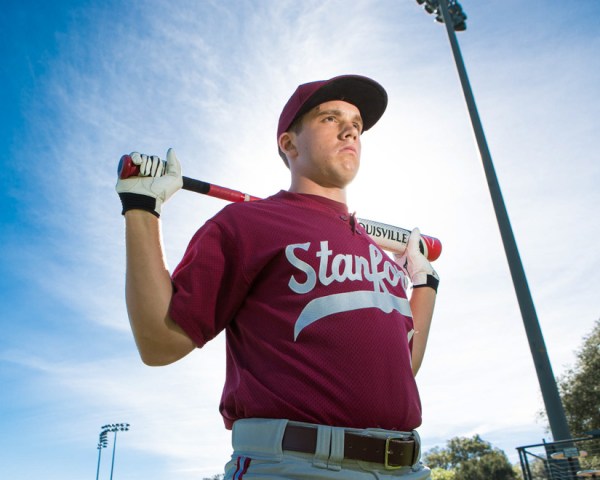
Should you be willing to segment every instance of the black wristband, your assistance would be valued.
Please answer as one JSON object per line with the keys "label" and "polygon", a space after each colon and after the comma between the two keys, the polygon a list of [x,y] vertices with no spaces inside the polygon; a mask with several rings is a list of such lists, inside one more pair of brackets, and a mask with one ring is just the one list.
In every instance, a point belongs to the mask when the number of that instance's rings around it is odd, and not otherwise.
{"label": "black wristband", "polygon": [[428,274],[426,278],[426,282],[425,284],[417,285],[413,285],[413,289],[416,288],[430,287],[431,288],[437,293],[438,288],[439,284],[439,279],[436,278],[432,275]]}
{"label": "black wristband", "polygon": [[156,199],[152,197],[145,195],[127,192],[119,193],[122,205],[122,214],[124,215],[127,211],[135,209],[147,211],[153,214],[158,218],[161,216],[155,211],[156,203]]}

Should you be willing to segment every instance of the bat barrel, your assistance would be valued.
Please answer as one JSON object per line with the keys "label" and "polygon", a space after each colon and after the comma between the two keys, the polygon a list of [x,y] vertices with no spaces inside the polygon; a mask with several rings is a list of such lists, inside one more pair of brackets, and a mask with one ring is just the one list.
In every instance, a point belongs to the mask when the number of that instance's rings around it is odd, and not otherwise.
{"label": "bat barrel", "polygon": [[[374,239],[379,246],[394,253],[402,254],[405,250],[411,231],[406,229],[359,217],[358,222],[364,229],[369,236]],[[437,238],[421,234],[420,251],[427,257],[429,261],[433,261],[440,257],[442,247],[441,243]]]}
{"label": "bat barrel", "polygon": [[442,245],[440,240],[434,237],[422,234],[421,237],[426,249],[424,254],[428,259],[429,261],[433,261],[437,260],[440,256],[442,251]]}

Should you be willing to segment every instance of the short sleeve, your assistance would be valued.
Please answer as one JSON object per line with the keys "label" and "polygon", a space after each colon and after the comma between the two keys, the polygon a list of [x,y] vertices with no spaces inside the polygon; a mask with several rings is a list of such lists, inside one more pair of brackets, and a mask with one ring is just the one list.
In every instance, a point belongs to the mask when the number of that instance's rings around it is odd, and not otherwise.
{"label": "short sleeve", "polygon": [[173,295],[170,307],[170,316],[188,335],[200,347],[219,334],[230,322],[244,300],[248,290],[248,281],[244,278],[243,263],[240,259],[238,250],[230,234],[219,224],[211,220],[198,230],[191,240],[181,261],[174,271],[172,277]]}

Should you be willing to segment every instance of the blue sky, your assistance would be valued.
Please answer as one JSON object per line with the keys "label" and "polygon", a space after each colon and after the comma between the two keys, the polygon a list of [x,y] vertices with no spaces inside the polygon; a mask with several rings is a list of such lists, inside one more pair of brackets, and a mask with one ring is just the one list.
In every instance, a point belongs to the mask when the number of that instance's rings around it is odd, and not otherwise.
{"label": "blue sky", "polygon": [[[229,454],[229,438],[217,411],[224,371],[223,338],[167,368],[148,368],[139,362],[124,308],[124,234],[119,202],[113,188],[119,156],[134,150],[164,155],[168,147],[175,147],[186,175],[263,196],[288,186],[288,174],[276,152],[276,121],[282,106],[297,84],[349,72],[372,76],[387,88],[391,101],[381,122],[364,136],[361,174],[349,190],[349,206],[364,217],[409,228],[416,227],[443,240],[444,251],[436,266],[442,281],[428,353],[418,379],[424,407],[423,437],[425,449],[444,444],[451,437],[478,434],[515,457],[515,447],[551,438],[536,416],[543,404],[481,165],[444,28],[412,0],[312,1],[70,1],[44,2],[8,0],[1,16],[0,146],[2,151],[0,293],[3,334],[0,338],[0,477],[20,480],[89,478],[96,473],[98,431],[104,423],[129,422],[132,430],[119,435],[114,478],[136,480],[197,479],[220,471]],[[555,373],[560,376],[574,362],[574,352],[599,316],[600,160],[597,146],[600,112],[600,4],[595,0],[568,2],[549,0],[463,1],[469,29],[458,36]],[[181,191],[163,210],[163,232],[169,266],[174,269],[194,229],[224,205],[220,201]],[[103,453],[101,477],[107,477],[112,441]]]}

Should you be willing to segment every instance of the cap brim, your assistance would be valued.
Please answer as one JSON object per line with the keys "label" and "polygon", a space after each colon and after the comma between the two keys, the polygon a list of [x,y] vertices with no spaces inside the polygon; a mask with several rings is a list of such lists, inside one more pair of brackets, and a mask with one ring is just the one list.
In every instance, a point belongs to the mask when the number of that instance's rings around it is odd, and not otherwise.
{"label": "cap brim", "polygon": [[363,132],[372,127],[381,117],[386,110],[388,99],[387,94],[383,87],[378,83],[366,77],[355,75],[346,75],[333,78],[318,89],[305,103],[295,116],[297,119],[315,107],[325,102],[335,100],[340,100],[345,101],[354,105],[359,109],[363,122]]}

